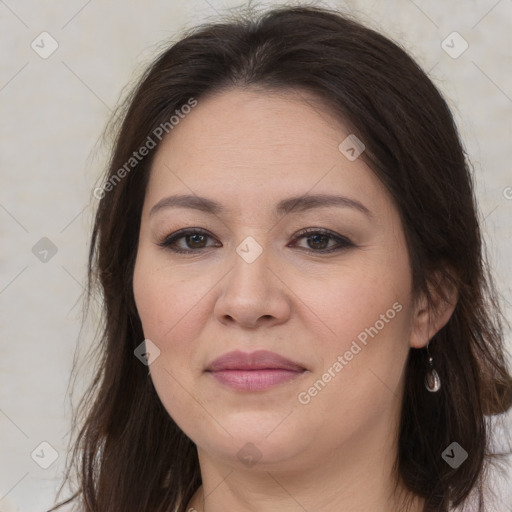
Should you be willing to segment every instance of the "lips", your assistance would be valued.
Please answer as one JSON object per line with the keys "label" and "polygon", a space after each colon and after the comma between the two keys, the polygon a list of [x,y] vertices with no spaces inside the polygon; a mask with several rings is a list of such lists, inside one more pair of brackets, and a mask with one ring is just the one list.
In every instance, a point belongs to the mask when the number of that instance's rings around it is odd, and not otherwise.
{"label": "lips", "polygon": [[208,375],[213,376],[218,383],[238,392],[253,392],[264,391],[278,385],[292,382],[307,371],[302,365],[272,352],[262,350],[249,353],[237,351],[227,353],[214,360],[205,371]]}
{"label": "lips", "polygon": [[302,372],[306,370],[302,365],[286,358],[276,353],[264,350],[260,350],[250,353],[239,351],[235,351],[224,354],[216,359],[207,366],[206,371],[213,372],[232,370],[248,371],[257,370],[285,370],[298,372]]}

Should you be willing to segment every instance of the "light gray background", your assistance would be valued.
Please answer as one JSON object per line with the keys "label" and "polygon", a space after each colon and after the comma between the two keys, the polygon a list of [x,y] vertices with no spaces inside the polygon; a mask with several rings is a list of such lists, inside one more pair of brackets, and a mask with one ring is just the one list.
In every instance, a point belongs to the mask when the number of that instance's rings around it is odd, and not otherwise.
{"label": "light gray background", "polygon": [[[0,511],[41,511],[52,504],[65,462],[70,413],[66,391],[81,320],[80,310],[93,206],[91,192],[102,169],[107,151],[97,144],[102,131],[125,86],[133,81],[156,53],[160,41],[179,38],[180,31],[242,2],[214,0],[128,2],[119,0],[30,1],[0,0],[0,31],[3,40],[0,81],[1,124],[0,149],[2,184],[0,191],[0,215],[2,239],[0,291],[1,320],[0,363]],[[420,1],[405,0],[379,1],[323,2],[359,14],[359,18],[406,46],[448,98],[467,148],[475,166],[476,186],[489,252],[508,320],[512,319],[510,259],[512,248],[510,217],[512,211],[511,134],[512,90],[510,75],[512,56],[512,0]],[[496,512],[512,511],[512,476],[509,468],[506,478],[495,477],[499,498]],[[40,468],[29,455],[43,441],[50,443],[60,456],[47,470]],[[456,30],[470,46],[462,55],[454,59],[441,48],[442,41]],[[46,31],[59,43],[56,51],[44,60],[30,47],[33,40],[42,47],[40,33]],[[57,247],[57,253],[43,263],[32,251],[33,246],[45,236]],[[462,48],[454,38],[446,40],[456,51]],[[95,326],[93,321],[83,343],[91,339]],[[510,333],[506,332],[509,351],[512,347]],[[512,413],[504,418],[509,426],[512,422]],[[261,2],[263,6],[282,2]]]}

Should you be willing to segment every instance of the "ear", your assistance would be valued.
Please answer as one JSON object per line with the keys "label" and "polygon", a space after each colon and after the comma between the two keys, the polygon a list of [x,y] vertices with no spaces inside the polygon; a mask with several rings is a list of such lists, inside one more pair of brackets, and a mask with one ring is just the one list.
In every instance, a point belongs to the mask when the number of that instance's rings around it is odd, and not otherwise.
{"label": "ear", "polygon": [[413,311],[410,345],[414,348],[424,348],[435,334],[446,325],[454,311],[458,298],[458,291],[453,282],[437,271],[429,281],[427,286],[430,293],[431,299],[430,304],[427,298],[426,293],[422,292],[415,303]]}

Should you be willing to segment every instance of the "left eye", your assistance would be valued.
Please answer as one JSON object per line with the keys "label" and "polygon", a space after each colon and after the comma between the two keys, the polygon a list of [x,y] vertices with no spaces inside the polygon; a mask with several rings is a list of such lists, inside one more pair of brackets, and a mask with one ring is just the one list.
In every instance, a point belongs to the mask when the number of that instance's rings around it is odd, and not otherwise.
{"label": "left eye", "polygon": [[[294,242],[302,238],[309,239],[311,243],[307,243],[312,248],[301,248],[309,252],[322,253],[328,253],[343,249],[354,245],[349,239],[343,236],[335,234],[323,229],[308,229],[300,232],[294,237]],[[213,238],[210,234],[202,230],[194,229],[187,229],[179,231],[167,236],[161,241],[157,245],[164,247],[176,253],[188,253],[197,252],[208,247],[204,245],[208,238]],[[177,242],[183,239],[189,248],[179,247]],[[334,247],[326,248],[331,240],[336,240],[337,242]]]}

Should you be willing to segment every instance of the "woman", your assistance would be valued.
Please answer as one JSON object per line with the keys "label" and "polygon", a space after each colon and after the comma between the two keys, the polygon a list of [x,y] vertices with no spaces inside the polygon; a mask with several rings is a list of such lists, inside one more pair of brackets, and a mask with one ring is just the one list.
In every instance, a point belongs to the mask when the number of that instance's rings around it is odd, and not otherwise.
{"label": "woman", "polygon": [[426,75],[404,51],[385,37],[336,12],[312,7],[281,7],[254,18],[226,19],[196,28],[170,47],[150,66],[126,105],[105,183],[93,193],[99,200],[90,248],[88,293],[98,284],[104,296],[105,320],[97,378],[82,403],[83,424],[72,453],[81,484],[74,497],[82,511],[324,511],[350,510],[444,512],[463,505],[484,512],[485,470],[494,456],[487,452],[492,431],[486,417],[506,412],[512,404],[512,380],[505,361],[500,313],[485,262],[469,168],[448,106]]}

